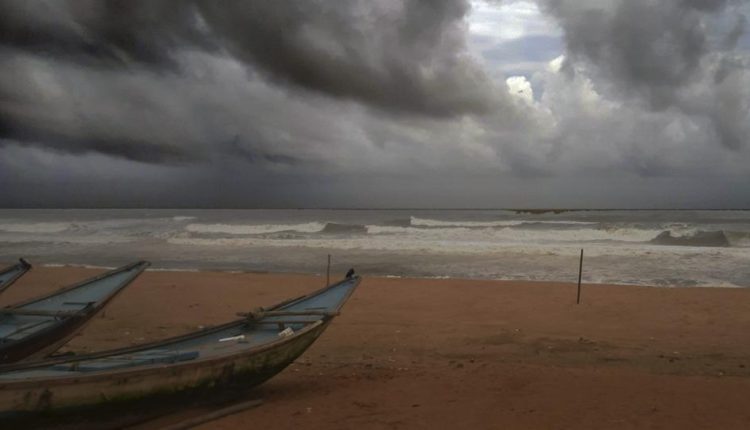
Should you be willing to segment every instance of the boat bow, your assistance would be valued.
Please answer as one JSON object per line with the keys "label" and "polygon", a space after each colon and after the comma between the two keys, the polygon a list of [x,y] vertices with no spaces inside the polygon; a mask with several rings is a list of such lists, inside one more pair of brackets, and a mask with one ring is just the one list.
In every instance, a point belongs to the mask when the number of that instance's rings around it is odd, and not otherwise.
{"label": "boat bow", "polygon": [[33,267],[25,260],[22,257],[17,264],[8,267],[0,271],[0,294],[28,271]]}
{"label": "boat bow", "polygon": [[41,358],[55,351],[65,343],[76,333],[100,310],[149,266],[148,262],[140,261],[102,274],[47,295],[22,302],[0,309],[0,363],[10,363],[29,358]]}

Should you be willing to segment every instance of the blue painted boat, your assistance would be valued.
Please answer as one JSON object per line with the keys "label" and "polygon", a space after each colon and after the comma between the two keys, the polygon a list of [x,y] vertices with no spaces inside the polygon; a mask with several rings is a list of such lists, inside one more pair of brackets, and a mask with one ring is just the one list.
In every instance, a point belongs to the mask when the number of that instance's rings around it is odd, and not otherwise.
{"label": "blue painted boat", "polygon": [[133,403],[147,404],[159,395],[173,397],[223,387],[250,387],[261,383],[280,372],[306,350],[325,330],[360,283],[360,277],[353,276],[311,294],[264,309],[242,314],[243,318],[216,327],[158,342],[106,352],[10,366],[0,367],[0,413],[35,412],[45,410],[73,410],[106,404],[110,408],[119,405],[129,405],[128,410],[139,409]]}
{"label": "blue painted boat", "polygon": [[52,353],[62,346],[111,300],[148,267],[151,263],[141,261],[124,266],[41,297],[35,298],[0,309],[0,363],[11,363],[24,359],[40,359]]}
{"label": "blue painted boat", "polygon": [[33,267],[27,261],[21,258],[17,264],[8,267],[0,271],[0,293],[1,293]]}

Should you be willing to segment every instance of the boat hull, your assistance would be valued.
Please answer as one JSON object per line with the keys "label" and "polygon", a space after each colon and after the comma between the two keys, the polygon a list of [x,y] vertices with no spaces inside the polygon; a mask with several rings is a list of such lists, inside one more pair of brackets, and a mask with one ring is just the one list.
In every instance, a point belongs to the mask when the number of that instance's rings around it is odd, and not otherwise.
{"label": "boat hull", "polygon": [[[39,311],[52,313],[37,317],[38,321],[27,321],[34,331],[25,332],[23,336],[14,339],[0,337],[0,364],[14,363],[23,360],[33,360],[45,358],[66,343],[89,323],[93,317],[130,284],[151,264],[147,262],[137,262],[102,274],[60,290],[48,295],[31,299],[0,310],[0,324],[23,331],[24,322],[11,319],[4,320],[3,312],[30,312]],[[65,306],[74,308],[75,312],[64,316],[58,316],[53,312],[65,310]],[[47,319],[50,323],[46,327],[34,330],[33,326],[46,322],[40,319]],[[106,287],[101,294],[97,294],[95,287]]]}
{"label": "boat hull", "polygon": [[317,322],[287,338],[283,338],[262,348],[234,355],[177,364],[151,366],[147,368],[100,375],[65,377],[50,379],[0,382],[0,411],[11,414],[29,412],[77,410],[104,405],[126,404],[159,396],[193,392],[214,388],[236,386],[245,388],[258,385],[280,372],[302,354],[326,329],[331,320]]}
{"label": "boat hull", "polygon": [[45,357],[54,352],[71,339],[89,320],[91,316],[87,315],[82,315],[68,318],[56,325],[51,327],[38,335],[25,338],[5,344],[0,344],[0,364],[5,363],[13,363],[24,359],[29,360],[40,359]]}

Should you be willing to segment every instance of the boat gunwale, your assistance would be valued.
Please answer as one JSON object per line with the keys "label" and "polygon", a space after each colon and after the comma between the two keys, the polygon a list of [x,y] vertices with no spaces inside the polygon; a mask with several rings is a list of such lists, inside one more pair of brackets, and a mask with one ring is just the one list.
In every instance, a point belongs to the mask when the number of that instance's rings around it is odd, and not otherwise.
{"label": "boat gunwale", "polygon": [[[80,380],[93,381],[122,378],[131,375],[145,375],[161,371],[165,368],[189,369],[193,366],[200,366],[212,361],[232,360],[247,355],[252,355],[298,339],[305,334],[323,324],[328,324],[335,316],[325,316],[317,320],[313,321],[289,336],[243,350],[211,357],[199,358],[189,361],[173,363],[158,363],[127,368],[101,371],[96,373],[52,376],[42,376],[17,380],[0,381],[0,389],[21,387],[43,381],[57,385],[64,385],[68,383],[80,383]],[[158,341],[123,348],[76,356],[34,362],[4,365],[0,367],[0,373],[37,369],[59,364],[85,361],[152,349],[156,347],[169,345],[204,336],[236,326],[244,325],[248,322],[244,318],[225,323],[214,327]],[[350,279],[345,279],[295,299],[285,301],[266,308],[270,310],[293,305],[301,301],[321,294],[346,282],[355,281],[354,287],[349,290],[335,309],[340,310],[354,292],[361,281],[361,276]]]}
{"label": "boat gunwale", "polygon": [[0,293],[4,292],[7,288],[14,284],[17,280],[28,272],[32,267],[32,265],[22,258],[20,258],[18,263],[7,267],[0,272],[0,274],[4,274],[11,271],[16,270],[16,268],[20,266],[23,270],[19,271],[16,275],[10,278],[4,283],[0,286]]}
{"label": "boat gunwale", "polygon": [[203,367],[208,363],[218,365],[223,362],[235,361],[244,357],[262,353],[279,346],[297,341],[314,330],[320,327],[324,330],[334,317],[328,317],[324,319],[320,319],[297,331],[293,335],[278,339],[268,343],[232,353],[211,357],[200,358],[183,362],[169,363],[157,363],[139,366],[132,368],[117,369],[87,374],[82,374],[51,376],[42,376],[6,382],[0,379],[0,389],[21,389],[31,386],[38,387],[40,381],[44,381],[44,385],[47,389],[52,386],[62,386],[101,382],[109,380],[125,379],[135,376],[148,376],[161,373],[166,369],[189,370],[196,367]]}
{"label": "boat gunwale", "polygon": [[[67,325],[72,327],[69,332],[58,338],[54,338],[47,346],[37,350],[16,361],[19,362],[37,356],[45,356],[52,353],[61,347],[86,326],[102,309],[128,286],[151,265],[148,261],[141,260],[106,272],[79,282],[46,295],[34,298],[10,305],[0,309],[15,309],[51,298],[58,295],[106,278],[115,274],[130,270],[139,265],[142,266],[127,279],[116,290],[105,296],[93,307],[85,307],[73,314],[60,317],[48,317],[54,323],[24,337],[0,343],[0,354],[33,339],[43,338]],[[5,366],[11,366],[15,363],[0,364],[0,373]]]}
{"label": "boat gunwale", "polygon": [[[113,269],[62,288],[42,296],[35,297],[16,303],[3,307],[7,309],[14,309],[45,300],[49,299],[55,296],[71,291],[121,272],[127,271],[139,265],[143,265],[143,267],[136,272],[126,285],[133,281],[138,276],[150,266],[150,262],[143,260],[138,261]],[[107,300],[114,296],[123,289],[120,288],[114,293],[107,296]]]}

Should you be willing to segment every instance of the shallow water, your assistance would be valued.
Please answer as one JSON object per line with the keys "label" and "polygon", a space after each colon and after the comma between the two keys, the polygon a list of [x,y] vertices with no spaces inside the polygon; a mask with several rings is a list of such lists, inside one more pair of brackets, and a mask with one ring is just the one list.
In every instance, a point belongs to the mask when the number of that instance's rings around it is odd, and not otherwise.
{"label": "shallow water", "polygon": [[583,281],[668,286],[750,286],[750,211],[572,211],[557,213],[521,213],[499,210],[139,210],[0,210],[0,260],[11,261],[22,255],[40,264],[77,264],[110,267],[141,258],[151,260],[155,269],[207,269],[253,271],[325,272],[326,255],[332,253],[335,273],[353,266],[361,273],[378,275],[576,281],[580,248],[585,250]]}

